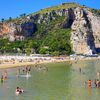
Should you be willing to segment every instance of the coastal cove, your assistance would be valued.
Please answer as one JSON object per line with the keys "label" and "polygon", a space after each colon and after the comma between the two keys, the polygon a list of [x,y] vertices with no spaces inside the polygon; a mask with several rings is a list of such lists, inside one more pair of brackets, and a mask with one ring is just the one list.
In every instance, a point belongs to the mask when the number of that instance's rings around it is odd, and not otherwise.
{"label": "coastal cove", "polygon": [[[24,78],[22,70],[26,67],[20,67],[6,69],[7,73],[8,73],[8,79],[7,79],[2,83],[0,85],[0,99],[3,100],[11,100],[12,98],[15,100],[21,100],[19,99],[26,100],[66,100],[77,100],[80,96],[80,100],[92,100],[99,99],[99,89],[94,87],[93,81],[98,78],[99,79],[100,77],[97,76],[97,72],[100,71],[100,66],[99,68],[100,62],[100,60],[89,60],[87,61],[79,61],[71,63],[67,62],[60,62],[44,63],[35,67],[34,68],[31,64],[31,71],[30,73],[31,77],[25,77]],[[15,95],[15,90],[17,86],[22,87],[25,92],[22,94],[18,96]],[[88,89],[86,82],[87,82],[89,78],[90,79],[92,80],[92,85],[90,89]],[[17,76],[17,72],[19,68],[20,68],[20,74],[21,75]],[[0,71],[2,74],[5,70],[5,69],[1,69]],[[47,70],[43,69],[46,68],[47,68]],[[80,73],[80,69],[81,67],[81,71]]]}
{"label": "coastal cove", "polygon": [[0,20],[0,100],[99,100],[100,98],[100,5],[97,0],[93,1],[75,0],[54,0],[56,1],[48,0],[34,2],[33,0],[2,0],[0,3],[1,7]]}

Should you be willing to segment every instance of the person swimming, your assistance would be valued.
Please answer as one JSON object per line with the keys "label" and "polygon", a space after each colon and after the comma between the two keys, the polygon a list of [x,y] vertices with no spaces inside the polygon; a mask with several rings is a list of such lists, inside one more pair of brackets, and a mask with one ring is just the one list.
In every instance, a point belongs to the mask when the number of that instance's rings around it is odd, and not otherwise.
{"label": "person swimming", "polygon": [[15,93],[17,95],[21,94],[25,91],[24,90],[18,87],[17,86]]}

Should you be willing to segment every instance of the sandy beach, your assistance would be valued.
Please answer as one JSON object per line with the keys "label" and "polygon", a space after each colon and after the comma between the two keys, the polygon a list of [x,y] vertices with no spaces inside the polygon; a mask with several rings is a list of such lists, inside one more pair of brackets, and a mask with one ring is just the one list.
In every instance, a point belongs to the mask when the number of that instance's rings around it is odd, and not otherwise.
{"label": "sandy beach", "polygon": [[[0,69],[4,69],[18,67],[29,65],[35,65],[45,63],[58,62],[70,61],[68,60],[68,56],[67,58],[65,57],[43,57],[33,58],[35,57],[31,58],[33,57],[29,58],[26,57],[26,60],[24,57],[24,60],[22,56],[22,58],[20,57],[18,57],[22,59],[17,59],[13,57],[13,61],[12,58],[6,57],[3,58],[5,59],[0,60]],[[8,60],[8,58],[9,58],[9,59]]]}
{"label": "sandy beach", "polygon": [[65,62],[63,61],[67,62],[68,61],[72,63],[79,61],[83,61],[94,60],[99,60],[100,58],[99,56],[99,58],[95,57],[82,58],[78,57],[77,59],[72,59],[69,57],[43,57],[33,58],[35,57],[31,58],[33,57],[29,58],[30,57],[27,58],[26,56],[26,59],[22,57],[23,58],[19,57],[21,59],[16,59],[16,56],[15,58],[13,57],[14,58],[10,57],[12,58],[6,57],[2,58],[4,59],[0,59],[0,69],[4,69],[18,67],[29,65],[32,65],[45,63],[60,62]]}

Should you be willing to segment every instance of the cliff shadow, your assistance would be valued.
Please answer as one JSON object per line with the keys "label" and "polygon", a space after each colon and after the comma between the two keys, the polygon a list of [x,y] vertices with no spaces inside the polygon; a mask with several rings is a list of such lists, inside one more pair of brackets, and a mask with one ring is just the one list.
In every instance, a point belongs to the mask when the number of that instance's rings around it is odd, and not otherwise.
{"label": "cliff shadow", "polygon": [[83,15],[84,13],[84,17],[87,23],[86,22],[87,30],[87,43],[90,48],[91,49],[93,54],[96,54],[97,53],[95,48],[95,44],[94,40],[95,40],[93,35],[92,24],[91,26],[91,21],[87,15],[87,14],[84,10]]}
{"label": "cliff shadow", "polygon": [[62,27],[65,28],[71,28],[72,25],[75,19],[75,15],[73,9],[70,8],[68,11],[68,13],[67,20],[64,22]]}
{"label": "cliff shadow", "polygon": [[96,52],[99,53],[100,53],[100,47],[98,48],[96,48]]}

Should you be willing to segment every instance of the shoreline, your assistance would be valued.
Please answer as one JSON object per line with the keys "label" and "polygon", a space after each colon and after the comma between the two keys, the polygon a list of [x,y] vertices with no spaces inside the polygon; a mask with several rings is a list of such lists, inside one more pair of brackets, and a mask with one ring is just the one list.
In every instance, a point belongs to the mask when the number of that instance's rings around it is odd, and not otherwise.
{"label": "shoreline", "polygon": [[73,63],[83,61],[99,60],[100,60],[100,57],[97,58],[95,57],[82,58],[72,59],[68,57],[41,57],[37,58],[32,59],[34,60],[30,59],[33,61],[22,61],[17,59],[16,61],[16,57],[14,60],[13,58],[13,62],[10,58],[9,61],[6,57],[4,61],[3,59],[3,63],[1,59],[0,60],[0,69],[6,69],[20,67],[24,66],[22,67],[29,65],[44,64],[49,63],[64,62],[68,62]]}
{"label": "shoreline", "polygon": [[3,63],[0,63],[0,69],[5,69],[14,68],[20,67],[24,66],[22,67],[29,65],[27,66],[31,65],[35,66],[33,65],[43,64],[50,63],[63,62],[67,61],[66,58],[62,59],[64,60],[60,59],[61,60],[52,58],[49,60],[42,60],[44,59],[40,60],[38,59],[37,61],[37,59],[33,61],[27,61],[19,62],[21,61],[14,62],[10,61],[8,62],[4,61]]}

